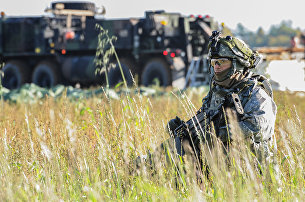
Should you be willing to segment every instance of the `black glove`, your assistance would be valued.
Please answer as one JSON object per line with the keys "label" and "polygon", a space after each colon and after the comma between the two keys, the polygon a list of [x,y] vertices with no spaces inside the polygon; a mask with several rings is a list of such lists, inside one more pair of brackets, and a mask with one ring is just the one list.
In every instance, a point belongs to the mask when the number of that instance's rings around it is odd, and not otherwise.
{"label": "black glove", "polygon": [[167,124],[167,128],[170,135],[174,135],[174,133],[175,129],[179,127],[180,125],[184,123],[177,115],[175,119],[171,119]]}

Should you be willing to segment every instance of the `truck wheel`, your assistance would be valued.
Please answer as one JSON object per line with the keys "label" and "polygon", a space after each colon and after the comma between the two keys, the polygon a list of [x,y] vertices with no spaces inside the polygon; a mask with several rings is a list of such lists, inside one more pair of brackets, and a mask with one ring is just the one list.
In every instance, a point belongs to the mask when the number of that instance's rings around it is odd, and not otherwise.
{"label": "truck wheel", "polygon": [[[132,86],[133,82],[131,73],[130,72],[131,69],[134,69],[134,64],[130,61],[126,59],[121,59],[120,62],[124,75],[126,81],[128,86]],[[110,87],[114,87],[116,85],[121,82],[123,82],[123,80],[122,76],[121,71],[118,64],[116,64],[115,67],[111,68],[109,72],[109,83]]]}
{"label": "truck wheel", "polygon": [[25,66],[26,65],[21,62],[17,61],[13,61],[5,64],[5,65],[3,68],[4,77],[2,79],[2,84],[5,88],[12,89],[19,88],[25,83],[31,82],[30,81],[31,70]]}
{"label": "truck wheel", "polygon": [[40,63],[36,66],[32,76],[32,82],[39,86],[44,87],[50,88],[50,87],[54,86],[60,82],[61,82],[61,74],[58,67],[54,63],[48,62],[44,62]]}
{"label": "truck wheel", "polygon": [[157,59],[156,60],[152,60],[150,61],[146,64],[142,73],[141,80],[142,81],[141,83],[145,86],[154,85],[152,84],[163,86],[165,87],[171,85],[171,78],[170,74],[169,65],[164,62],[163,60]]}

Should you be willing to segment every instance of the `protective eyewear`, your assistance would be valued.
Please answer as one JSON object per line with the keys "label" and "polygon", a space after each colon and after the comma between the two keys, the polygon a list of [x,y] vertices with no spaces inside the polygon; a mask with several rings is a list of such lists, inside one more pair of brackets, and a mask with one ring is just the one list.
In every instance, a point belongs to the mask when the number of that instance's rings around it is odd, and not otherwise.
{"label": "protective eyewear", "polygon": [[225,58],[219,58],[217,59],[211,59],[211,66],[213,66],[213,68],[216,64],[220,66],[228,64],[231,62],[229,59]]}

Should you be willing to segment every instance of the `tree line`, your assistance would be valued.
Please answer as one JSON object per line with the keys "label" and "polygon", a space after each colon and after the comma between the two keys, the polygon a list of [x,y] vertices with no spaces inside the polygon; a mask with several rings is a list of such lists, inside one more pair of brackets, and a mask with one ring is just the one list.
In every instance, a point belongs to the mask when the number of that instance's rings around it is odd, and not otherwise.
{"label": "tree line", "polygon": [[[253,32],[249,30],[244,26],[240,23],[239,23],[234,31],[232,31],[233,35],[237,36],[241,38],[251,47],[256,47],[273,46],[271,47],[282,46],[287,47],[291,46],[291,42],[293,37],[297,37],[301,38],[302,32],[303,31],[299,28],[293,28],[292,25],[292,21],[288,20],[283,20],[280,24],[276,25],[272,25],[268,31],[267,33],[262,27],[258,27],[257,31]],[[304,31],[303,33],[303,38],[304,36]]]}

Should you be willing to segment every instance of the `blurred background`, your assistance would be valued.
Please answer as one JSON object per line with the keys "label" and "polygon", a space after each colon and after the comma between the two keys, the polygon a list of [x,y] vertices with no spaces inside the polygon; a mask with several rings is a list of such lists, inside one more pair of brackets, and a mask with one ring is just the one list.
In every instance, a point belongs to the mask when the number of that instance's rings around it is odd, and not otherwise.
{"label": "blurred background", "polygon": [[[277,26],[284,24],[292,28],[304,31],[304,10],[305,2],[298,0],[283,1],[271,0],[266,1],[262,0],[251,1],[247,0],[233,0],[229,1],[223,0],[218,0],[217,2],[197,0],[181,1],[167,0],[169,1],[157,0],[152,1],[144,0],[91,0],[99,7],[104,6],[106,10],[105,18],[120,18],[143,17],[145,11],[150,10],[164,10],[168,12],[178,12],[184,15],[209,15],[214,17],[217,22],[223,22],[231,29],[241,33],[246,31],[259,32],[260,28],[264,30],[265,34],[273,29]],[[45,8],[50,6],[51,0],[30,0],[26,1],[10,0],[1,3],[1,10],[6,12],[9,15],[42,15]]]}
{"label": "blurred background", "polygon": [[[281,90],[304,91],[305,87],[304,58],[305,16],[304,12],[305,2],[297,0],[281,1],[271,0],[267,1],[259,0],[254,1],[236,0],[229,1],[221,0],[216,2],[199,0],[181,1],[111,0],[91,0],[95,5],[89,8],[93,13],[85,13],[86,8],[71,7],[73,11],[79,9],[83,12],[59,13],[60,9],[64,10],[69,8],[59,8],[49,0],[30,0],[26,1],[10,0],[1,3],[2,19],[4,30],[0,40],[3,45],[2,61],[7,64],[13,63],[13,68],[4,67],[4,71],[8,69],[6,75],[13,75],[9,77],[3,77],[4,87],[11,88],[19,87],[25,83],[31,82],[43,87],[51,87],[58,84],[88,86],[94,83],[100,84],[105,78],[93,78],[92,62],[95,56],[95,51],[98,47],[89,47],[89,39],[95,38],[97,43],[97,35],[89,35],[89,26],[93,30],[96,23],[109,30],[110,36],[115,36],[119,38],[114,45],[122,62],[123,70],[128,83],[132,83],[131,76],[128,76],[128,70],[135,74],[138,84],[148,86],[154,84],[156,79],[158,85],[182,88],[190,86],[207,85],[208,73],[205,61],[198,61],[205,57],[208,37],[212,30],[219,30],[225,35],[232,35],[241,38],[253,49],[262,54],[264,59],[256,71],[267,75],[275,89]],[[18,16],[24,24],[24,18],[33,18],[39,16],[49,18],[46,22],[39,22],[32,19],[32,24],[50,24],[45,27],[36,27],[32,29],[44,30],[43,37],[49,47],[45,48],[35,46],[29,51],[15,50],[7,48],[5,30],[13,25],[5,25],[10,16]],[[113,86],[125,79],[110,69],[106,71],[112,79],[108,85]],[[192,75],[191,68],[198,74],[206,74],[199,79],[200,83],[195,82],[196,78]],[[29,66],[26,71],[30,73],[26,76],[21,70],[14,76],[14,72],[22,67]],[[56,1],[60,3],[74,3],[83,1]],[[31,62],[25,62],[25,55],[31,56]],[[25,42],[29,44],[37,44],[41,42],[32,42],[26,38]],[[175,25],[176,21],[180,23],[183,17],[184,25]],[[88,22],[92,15],[97,21]],[[196,60],[201,70],[195,68]],[[22,32],[23,28],[16,29],[17,32]],[[187,35],[183,39],[176,36]],[[129,37],[130,41],[123,39],[124,37]],[[183,32],[177,29],[183,27]],[[87,77],[82,77],[78,75],[87,75]],[[158,27],[159,23],[163,27]],[[15,43],[15,39],[10,39]],[[78,19],[81,23],[77,24]],[[83,47],[84,42],[87,46]],[[83,68],[80,64],[87,67]]]}

